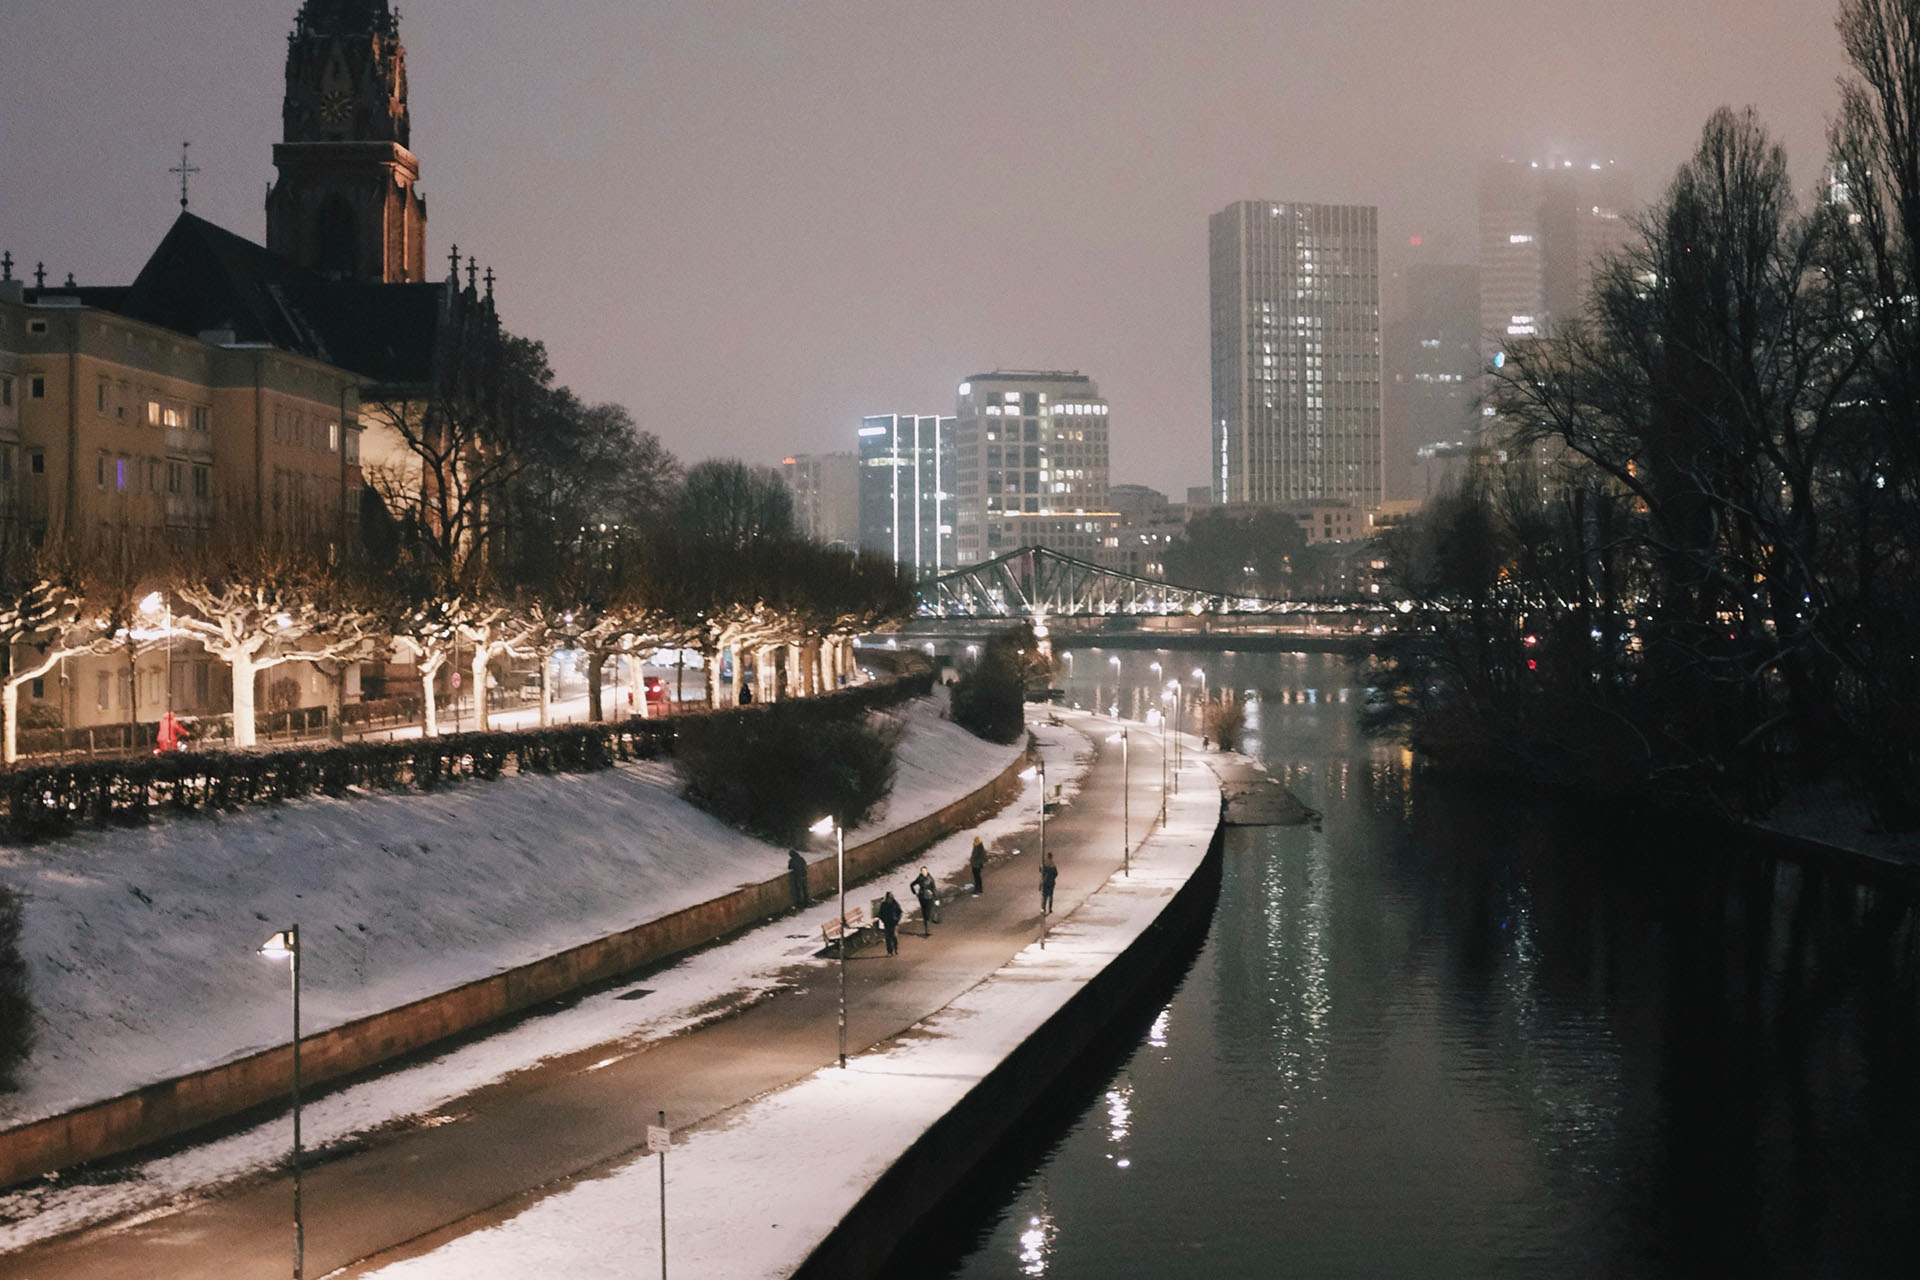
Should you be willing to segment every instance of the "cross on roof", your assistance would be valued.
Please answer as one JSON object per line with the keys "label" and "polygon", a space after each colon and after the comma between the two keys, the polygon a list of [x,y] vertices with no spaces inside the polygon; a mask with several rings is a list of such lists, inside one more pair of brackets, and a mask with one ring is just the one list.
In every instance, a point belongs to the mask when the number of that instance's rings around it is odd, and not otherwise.
{"label": "cross on roof", "polygon": [[460,263],[460,257],[457,244],[453,244],[450,249],[449,257],[450,261],[450,273],[457,285]]}
{"label": "cross on roof", "polygon": [[0,281],[11,282],[12,278],[11,273],[13,261],[10,251],[0,254]]}
{"label": "cross on roof", "polygon": [[484,277],[487,288],[486,289],[487,296],[491,298],[493,294],[496,277],[493,269],[489,266]]}
{"label": "cross on roof", "polygon": [[187,210],[189,203],[189,182],[191,176],[202,171],[198,167],[191,164],[189,158],[190,142],[182,142],[183,153],[180,165],[168,171],[180,177],[181,188],[180,205],[183,210]]}
{"label": "cross on roof", "polygon": [[36,264],[35,278],[37,288],[44,288],[45,284],[46,270],[43,261]]}

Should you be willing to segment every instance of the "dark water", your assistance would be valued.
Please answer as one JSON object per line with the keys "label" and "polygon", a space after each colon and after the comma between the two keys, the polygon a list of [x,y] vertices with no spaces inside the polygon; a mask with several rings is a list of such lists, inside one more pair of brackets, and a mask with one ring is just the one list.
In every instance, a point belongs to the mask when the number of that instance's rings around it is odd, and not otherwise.
{"label": "dark water", "polygon": [[1456,788],[1412,773],[1399,751],[1370,745],[1354,724],[1361,694],[1341,659],[1314,655],[1159,655],[1076,650],[1069,698],[1136,713],[1151,703],[1149,662],[1206,668],[1210,688],[1248,699],[1250,747],[1325,816],[1322,828],[1234,832],[1213,928],[1175,992],[1082,1072],[932,1238],[931,1276],[992,1277],[1913,1276],[1920,1266],[1920,929],[1911,895],[1770,861],[1694,836],[1682,840],[1504,793]]}

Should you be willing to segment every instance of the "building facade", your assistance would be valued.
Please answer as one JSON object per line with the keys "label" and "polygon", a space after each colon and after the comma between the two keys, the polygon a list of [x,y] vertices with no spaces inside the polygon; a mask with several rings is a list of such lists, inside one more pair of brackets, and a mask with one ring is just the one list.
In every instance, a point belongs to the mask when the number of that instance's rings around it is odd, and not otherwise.
{"label": "building facade", "polygon": [[1423,263],[1409,267],[1406,278],[1406,314],[1384,326],[1384,412],[1386,445],[1385,496],[1387,501],[1423,499],[1430,496],[1423,461],[1437,451],[1466,447],[1477,439],[1479,424],[1478,402],[1484,366],[1480,352],[1480,301],[1478,268],[1472,266]]}
{"label": "building facade", "polygon": [[955,428],[957,520],[955,552],[960,566],[987,561],[1024,546],[1041,546],[1103,564],[1118,545],[1119,516],[1109,508],[1109,406],[1091,379],[1075,371],[998,371],[974,375],[959,385]]}
{"label": "building facade", "polygon": [[[196,338],[86,303],[84,291],[22,288],[18,282],[0,282],[0,403],[0,482],[9,519],[3,536],[29,545],[60,541],[87,557],[141,561],[154,544],[229,527],[311,527],[338,521],[343,537],[357,531],[359,377],[290,351],[232,341],[231,333],[210,332]],[[23,690],[22,705],[57,710],[51,720],[71,728],[156,719],[166,709],[185,714],[224,712],[229,690],[225,672],[194,644],[185,640],[129,660],[122,654],[75,658]],[[319,681],[304,670],[279,675],[309,681],[317,701]]]}
{"label": "building facade", "polygon": [[1495,159],[1483,165],[1479,182],[1479,261],[1481,281],[1481,325],[1485,354],[1491,358],[1512,343],[1551,335],[1556,326],[1577,315],[1590,297],[1593,272],[1603,258],[1632,244],[1632,185],[1628,175],[1612,161],[1579,163],[1559,156],[1542,160]]}
{"label": "building facade", "polygon": [[860,462],[857,455],[849,453],[791,455],[783,459],[780,473],[793,499],[796,519],[803,535],[820,544],[858,545],[860,540]]}
{"label": "building facade", "polygon": [[1247,201],[1231,205],[1210,219],[1212,417],[1209,467],[1214,501],[1233,504],[1341,501],[1371,509],[1383,497],[1382,347],[1377,209],[1367,206]]}
{"label": "building facade", "polygon": [[886,414],[865,416],[858,431],[859,542],[863,548],[888,556],[917,580],[935,577],[955,567],[954,418],[934,415]]}

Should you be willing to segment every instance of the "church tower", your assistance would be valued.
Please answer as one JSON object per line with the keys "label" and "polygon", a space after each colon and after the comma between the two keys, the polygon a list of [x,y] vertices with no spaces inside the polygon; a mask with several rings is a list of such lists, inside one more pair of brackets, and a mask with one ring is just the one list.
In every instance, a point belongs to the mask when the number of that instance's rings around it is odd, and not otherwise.
{"label": "church tower", "polygon": [[404,49],[399,40],[398,18],[386,0],[305,0],[289,39],[283,112],[284,140],[273,149],[279,176],[267,199],[267,248],[332,278],[373,283],[411,283],[425,280],[426,201],[415,191],[420,166],[409,148],[410,128]]}

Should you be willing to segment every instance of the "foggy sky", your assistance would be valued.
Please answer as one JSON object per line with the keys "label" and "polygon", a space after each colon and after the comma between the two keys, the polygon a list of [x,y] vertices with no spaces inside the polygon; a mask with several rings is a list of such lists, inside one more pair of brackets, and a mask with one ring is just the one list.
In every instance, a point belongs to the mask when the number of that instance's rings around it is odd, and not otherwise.
{"label": "foggy sky", "polygon": [[[400,6],[434,273],[452,241],[496,268],[505,323],[547,343],[560,378],[587,398],[622,401],[682,459],[848,450],[863,412],[949,412],[963,376],[1000,367],[1080,369],[1112,400],[1113,478],[1183,492],[1205,481],[1208,404],[1207,215],[1241,198],[1378,204],[1389,266],[1417,233],[1430,260],[1472,260],[1475,165],[1497,152],[1618,158],[1644,200],[1659,193],[1714,106],[1754,104],[1786,146],[1803,192],[1819,175],[1841,57],[1828,0],[560,0],[413,0]],[[178,212],[179,142],[194,141],[193,212],[260,241],[294,0],[0,0],[0,250],[89,284],[128,283]]]}

